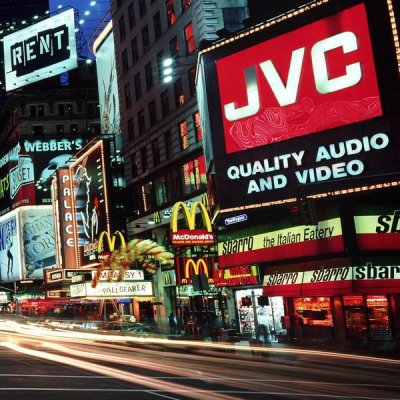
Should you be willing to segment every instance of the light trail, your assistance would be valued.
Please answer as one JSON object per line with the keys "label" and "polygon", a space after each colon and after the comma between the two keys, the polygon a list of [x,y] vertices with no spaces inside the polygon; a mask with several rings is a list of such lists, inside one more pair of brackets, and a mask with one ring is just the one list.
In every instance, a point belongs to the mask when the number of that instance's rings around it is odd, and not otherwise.
{"label": "light trail", "polygon": [[111,377],[112,378],[151,388],[153,390],[158,390],[162,392],[175,393],[181,394],[188,398],[210,400],[240,400],[240,398],[235,397],[221,393],[211,392],[180,384],[169,382],[165,380],[161,381],[157,379],[120,370],[72,358],[25,348],[13,343],[7,342],[1,342],[0,345],[4,347],[22,354],[55,362]]}
{"label": "light trail", "polygon": [[65,340],[76,342],[76,340],[93,341],[105,341],[117,343],[138,343],[155,344],[179,347],[193,347],[201,349],[209,349],[249,353],[254,351],[260,354],[284,354],[297,356],[302,355],[341,359],[342,360],[385,364],[395,366],[400,366],[400,360],[388,358],[380,357],[341,353],[307,349],[289,348],[259,347],[251,347],[247,345],[238,345],[226,343],[204,342],[189,340],[177,340],[165,338],[138,337],[123,335],[112,335],[105,333],[80,332],[58,329],[53,330],[43,327],[39,327],[32,325],[22,325],[13,321],[0,328],[5,331],[7,327],[13,332],[35,336],[44,339],[61,338]]}

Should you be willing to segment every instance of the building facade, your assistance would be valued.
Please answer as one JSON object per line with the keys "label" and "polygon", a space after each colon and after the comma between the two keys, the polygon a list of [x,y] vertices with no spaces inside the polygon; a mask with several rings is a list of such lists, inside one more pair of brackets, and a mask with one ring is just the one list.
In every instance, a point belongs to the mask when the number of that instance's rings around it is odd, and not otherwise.
{"label": "building facade", "polygon": [[[218,245],[219,268],[226,269],[247,264],[259,265],[263,276],[262,293],[271,300],[284,298],[284,314],[276,332],[281,340],[303,343],[328,342],[343,346],[398,350],[400,285],[398,246],[400,239],[396,201],[399,191],[399,121],[397,116],[399,80],[397,5],[390,0],[379,3],[371,1],[328,1],[311,2],[235,35],[229,40],[220,40],[200,53],[197,87],[200,110],[204,121],[210,121],[203,128],[207,169],[213,176],[219,210],[213,219],[219,224]],[[243,301],[248,313],[252,306]],[[382,39],[387,45],[383,51]]]}

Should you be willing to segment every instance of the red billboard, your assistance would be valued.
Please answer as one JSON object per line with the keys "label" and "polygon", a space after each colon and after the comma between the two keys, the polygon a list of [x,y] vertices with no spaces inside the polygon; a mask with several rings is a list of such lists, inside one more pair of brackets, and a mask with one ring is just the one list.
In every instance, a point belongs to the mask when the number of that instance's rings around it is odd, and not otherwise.
{"label": "red billboard", "polygon": [[239,33],[201,51],[199,59],[197,88],[200,112],[203,120],[210,123],[203,126],[204,148],[207,168],[215,184],[216,200],[222,212],[244,207],[264,206],[276,202],[292,202],[304,193],[308,196],[367,189],[372,185],[398,182],[398,167],[400,160],[400,120],[396,95],[400,86],[396,52],[400,47],[386,2],[338,0],[304,8],[299,12],[292,12]]}
{"label": "red billboard", "polygon": [[226,149],[227,154],[282,141],[344,125],[351,124],[382,115],[382,111],[369,33],[365,6],[361,4],[336,14],[233,54],[216,61]]}

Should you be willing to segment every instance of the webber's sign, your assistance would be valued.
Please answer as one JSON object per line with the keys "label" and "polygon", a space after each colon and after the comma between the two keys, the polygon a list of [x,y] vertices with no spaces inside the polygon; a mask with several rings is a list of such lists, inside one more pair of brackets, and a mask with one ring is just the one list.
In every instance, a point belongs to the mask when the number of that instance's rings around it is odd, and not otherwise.
{"label": "webber's sign", "polygon": [[77,67],[76,44],[75,33],[74,10],[70,9],[66,11],[26,28],[5,37],[4,38],[4,60],[7,91],[59,74]]}

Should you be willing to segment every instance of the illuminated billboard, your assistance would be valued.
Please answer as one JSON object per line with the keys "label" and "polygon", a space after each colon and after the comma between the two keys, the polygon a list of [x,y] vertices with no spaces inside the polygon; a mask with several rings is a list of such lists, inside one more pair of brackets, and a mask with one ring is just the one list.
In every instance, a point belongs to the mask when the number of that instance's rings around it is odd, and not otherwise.
{"label": "illuminated billboard", "polygon": [[[371,184],[395,180],[400,160],[400,134],[395,115],[395,102],[390,102],[391,92],[399,87],[398,70],[395,55],[395,43],[386,2],[367,1],[363,2],[343,3],[341,11],[329,2],[319,6],[307,7],[300,13],[293,13],[228,40],[201,52],[197,81],[200,111],[204,124],[204,142],[207,165],[212,166],[218,202],[222,209],[250,206],[301,197],[299,188],[307,187],[307,194],[319,194]],[[379,45],[383,40],[388,44],[385,48]]]}
{"label": "illuminated billboard", "polygon": [[119,103],[117,79],[115,60],[114,36],[111,30],[111,32],[98,48],[96,52],[96,60],[98,87],[102,134],[120,134],[120,120]]}
{"label": "illuminated billboard", "polygon": [[53,139],[28,139],[22,140],[13,148],[0,159],[0,214],[20,206],[34,205],[51,204],[51,193],[49,189],[49,179],[57,170],[71,164],[74,155],[83,147],[85,142],[83,138],[76,137],[72,139],[65,138]]}
{"label": "illuminated billboard", "polygon": [[17,212],[13,212],[1,217],[0,218],[0,281],[9,282],[22,279],[22,272],[21,247],[20,234],[19,236],[20,228]]}
{"label": "illuminated billboard", "polygon": [[6,86],[7,91],[13,90],[31,83],[35,82],[60,74],[77,67],[77,56],[75,32],[75,24],[74,11],[72,8],[68,10],[58,14],[4,37],[3,41],[4,49],[4,62]]}
{"label": "illuminated billboard", "polygon": [[72,189],[71,206],[75,228],[74,231],[74,241],[77,253],[76,267],[89,266],[89,265],[98,264],[98,240],[101,232],[105,231],[110,232],[107,185],[107,178],[105,162],[105,145],[103,141],[99,141],[87,151],[70,166],[70,173]]}
{"label": "illuminated billboard", "polygon": [[39,207],[26,207],[22,208],[20,213],[21,229],[23,237],[24,264],[23,275],[24,279],[44,279],[44,269],[56,268],[55,247],[55,241],[54,224],[51,206],[41,206]]}
{"label": "illuminated billboard", "polygon": [[278,142],[379,116],[382,112],[365,10],[362,6],[358,6],[285,34],[253,46],[217,61],[217,70],[225,140],[227,154]]}

